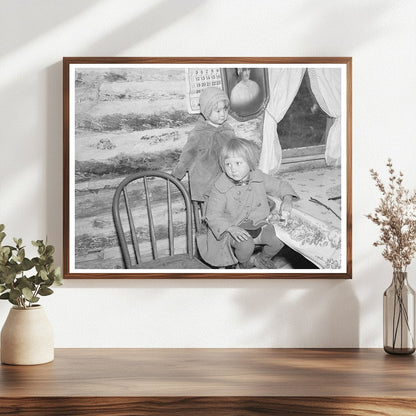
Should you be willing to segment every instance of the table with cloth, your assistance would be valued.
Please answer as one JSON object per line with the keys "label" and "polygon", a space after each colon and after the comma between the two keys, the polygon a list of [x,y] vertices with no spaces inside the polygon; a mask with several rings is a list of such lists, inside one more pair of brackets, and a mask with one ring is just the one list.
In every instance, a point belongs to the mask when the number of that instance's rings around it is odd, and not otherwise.
{"label": "table with cloth", "polygon": [[279,203],[276,199],[276,207],[272,212],[269,219],[274,226],[278,237],[288,246],[299,253],[311,262],[321,269],[341,269],[342,261],[341,257],[343,249],[342,243],[341,224],[341,169],[334,167],[324,167],[307,170],[278,173],[279,178],[286,180],[293,186],[300,198],[293,205],[292,215],[288,221],[282,221],[278,213]]}

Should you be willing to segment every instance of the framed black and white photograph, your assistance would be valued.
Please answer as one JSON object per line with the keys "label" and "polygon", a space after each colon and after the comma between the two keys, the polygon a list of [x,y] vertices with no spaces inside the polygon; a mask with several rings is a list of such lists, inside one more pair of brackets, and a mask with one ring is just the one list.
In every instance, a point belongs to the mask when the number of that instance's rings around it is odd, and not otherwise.
{"label": "framed black and white photograph", "polygon": [[119,58],[76,57],[63,59],[64,237],[64,278],[263,278],[352,278],[351,119],[352,113],[351,58]]}
{"label": "framed black and white photograph", "polygon": [[224,89],[230,99],[230,115],[240,121],[245,121],[256,117],[263,112],[267,105],[269,98],[269,93],[268,72],[267,68],[247,68],[239,67],[237,68],[223,68],[222,73],[224,81]]}

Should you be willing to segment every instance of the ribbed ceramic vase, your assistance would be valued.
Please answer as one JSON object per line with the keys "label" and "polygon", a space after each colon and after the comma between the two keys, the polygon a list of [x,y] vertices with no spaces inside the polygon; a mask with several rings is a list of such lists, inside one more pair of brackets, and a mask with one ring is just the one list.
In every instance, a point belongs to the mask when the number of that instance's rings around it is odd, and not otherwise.
{"label": "ribbed ceramic vase", "polygon": [[384,342],[384,349],[387,353],[394,354],[412,354],[415,350],[415,292],[408,283],[406,272],[394,271],[391,284],[384,293],[383,300]]}
{"label": "ribbed ceramic vase", "polygon": [[53,329],[42,306],[37,305],[25,309],[11,308],[8,315],[1,332],[1,362],[5,364],[16,365],[34,365],[47,363],[54,360],[54,340]]}

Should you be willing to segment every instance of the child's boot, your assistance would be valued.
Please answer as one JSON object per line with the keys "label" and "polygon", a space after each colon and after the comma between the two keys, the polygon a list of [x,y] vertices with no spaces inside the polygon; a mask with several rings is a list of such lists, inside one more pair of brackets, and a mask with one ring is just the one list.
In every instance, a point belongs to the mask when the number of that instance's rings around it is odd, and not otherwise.
{"label": "child's boot", "polygon": [[254,264],[256,268],[261,269],[274,269],[277,267],[276,266],[269,256],[267,256],[263,253],[258,253],[254,258]]}

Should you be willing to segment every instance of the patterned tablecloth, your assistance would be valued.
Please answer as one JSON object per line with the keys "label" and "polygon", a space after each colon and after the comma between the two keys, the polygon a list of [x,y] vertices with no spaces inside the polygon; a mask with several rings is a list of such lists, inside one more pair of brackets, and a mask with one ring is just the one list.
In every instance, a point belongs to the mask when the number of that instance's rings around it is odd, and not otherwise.
{"label": "patterned tablecloth", "polygon": [[[271,213],[269,220],[274,226],[278,237],[287,245],[302,255],[321,269],[339,269],[342,265],[342,248],[341,219],[341,198],[341,185],[341,173],[339,168],[320,168],[302,172],[287,172],[278,176],[288,181],[294,188],[301,198],[294,203],[291,217],[286,221],[282,221],[278,213],[280,203],[276,200],[276,209]],[[317,201],[327,206],[320,205]],[[329,199],[335,197],[335,200]]]}

